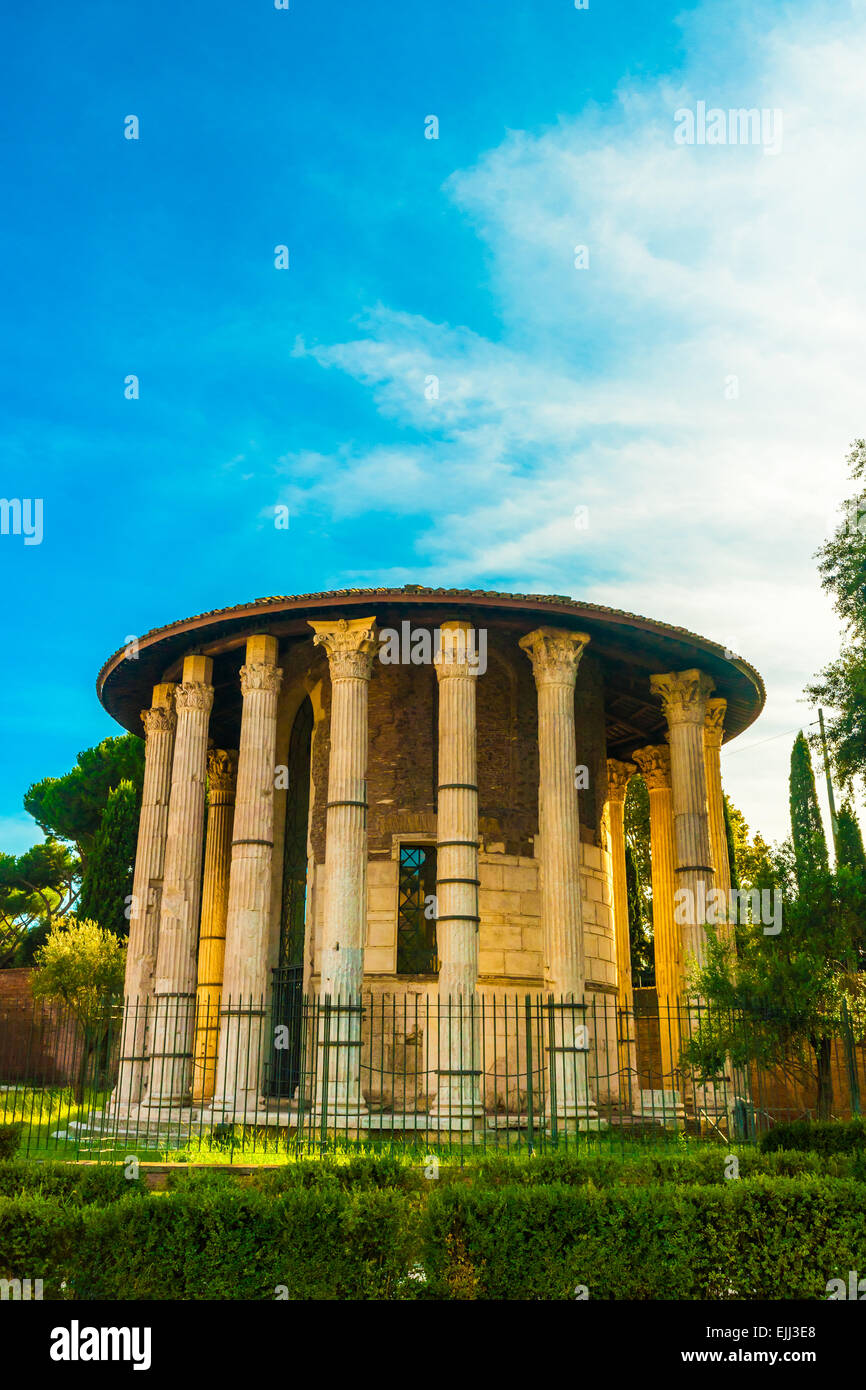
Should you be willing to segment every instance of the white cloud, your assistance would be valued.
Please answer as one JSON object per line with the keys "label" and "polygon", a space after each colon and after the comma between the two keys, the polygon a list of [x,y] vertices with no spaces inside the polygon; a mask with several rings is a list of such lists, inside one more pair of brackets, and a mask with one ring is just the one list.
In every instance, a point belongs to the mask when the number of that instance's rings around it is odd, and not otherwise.
{"label": "white cloud", "polygon": [[[859,5],[844,15],[813,14],[762,34],[749,30],[748,58],[730,30],[719,58],[720,7],[686,24],[689,62],[678,78],[623,86],[610,110],[595,109],[540,135],[518,132],[445,186],[488,247],[491,293],[504,328],[501,342],[380,306],[369,314],[354,341],[296,350],[369,386],[381,413],[417,431],[419,442],[365,452],[348,449],[292,490],[345,516],[410,495],[403,508],[430,508],[412,578],[435,584],[484,583],[573,594],[686,626],[737,648],[763,672],[770,692],[766,715],[742,740],[764,745],[752,755],[727,755],[726,774],[733,797],[769,837],[786,833],[788,738],[768,739],[811,718],[798,698],[806,680],[834,654],[839,634],[817,580],[813,554],[846,487],[843,457],[850,439],[863,432],[864,206],[862,170],[866,165],[866,21]],[[673,111],[700,101],[723,106],[767,106],[784,111],[784,144],[776,157],[751,147],[674,146]],[[571,515],[579,503],[590,508],[590,529],[576,532]],[[590,246],[590,269],[573,269],[573,247]],[[423,386],[431,373],[439,378],[439,400],[426,401]],[[373,583],[389,576],[381,570],[353,578]],[[729,378],[737,377],[738,398],[724,396]]]}

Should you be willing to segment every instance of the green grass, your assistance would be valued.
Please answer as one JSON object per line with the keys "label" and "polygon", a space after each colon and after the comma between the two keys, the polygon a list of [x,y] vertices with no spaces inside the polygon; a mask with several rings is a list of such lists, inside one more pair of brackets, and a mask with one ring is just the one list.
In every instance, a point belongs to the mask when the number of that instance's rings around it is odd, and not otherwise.
{"label": "green grass", "polygon": [[[530,1150],[525,1133],[518,1136],[502,1131],[487,1133],[484,1147],[444,1139],[376,1136],[357,1141],[337,1138],[323,1142],[311,1131],[300,1138],[272,1129],[237,1126],[220,1142],[208,1125],[196,1128],[181,1142],[171,1138],[157,1144],[144,1135],[139,1139],[111,1134],[80,1137],[73,1132],[69,1138],[54,1138],[55,1133],[66,1134],[71,1122],[86,1123],[92,1111],[101,1109],[109,1099],[109,1092],[89,1092],[81,1103],[76,1102],[70,1087],[10,1088],[0,1088],[0,1125],[22,1120],[25,1127],[20,1155],[37,1161],[65,1161],[88,1160],[118,1162],[133,1154],[142,1162],[192,1163],[216,1167],[233,1164],[260,1166],[290,1163],[299,1159],[324,1155],[349,1157],[394,1155],[410,1164],[421,1164],[431,1153],[446,1163],[472,1167],[492,1156],[512,1156],[518,1161],[529,1160]],[[718,1140],[689,1137],[675,1131],[656,1130],[639,1137],[611,1130],[561,1137],[557,1143],[544,1135],[535,1137],[534,1152],[582,1157],[602,1156],[623,1159],[662,1157],[687,1153],[740,1151],[733,1145],[720,1145]]]}

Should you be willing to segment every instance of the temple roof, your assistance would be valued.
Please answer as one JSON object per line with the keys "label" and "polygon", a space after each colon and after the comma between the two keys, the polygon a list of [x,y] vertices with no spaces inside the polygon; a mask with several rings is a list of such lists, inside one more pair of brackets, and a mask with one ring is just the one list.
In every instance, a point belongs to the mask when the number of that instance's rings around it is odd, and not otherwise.
{"label": "temple roof", "polygon": [[715,679],[716,694],[728,700],[725,741],[748,728],[762,710],[766,694],[760,675],[750,664],[724,647],[686,629],[620,610],[559,595],[502,593],[478,589],[427,588],[411,584],[400,587],[349,588],[304,595],[262,597],[249,602],[213,610],[155,628],[138,637],[138,656],[127,656],[123,646],[106,661],[97,678],[97,693],[106,710],[126,729],[141,734],[140,711],[150,705],[152,686],[164,679],[177,679],[184,655],[240,653],[247,635],[264,630],[292,640],[311,637],[307,617],[338,616],[363,610],[374,613],[385,627],[413,614],[428,625],[461,616],[477,619],[482,613],[487,626],[513,629],[517,636],[540,624],[585,630],[603,667],[609,750],[613,756],[627,757],[633,748],[662,736],[664,725],[660,705],[649,689],[649,674],[698,667]]}

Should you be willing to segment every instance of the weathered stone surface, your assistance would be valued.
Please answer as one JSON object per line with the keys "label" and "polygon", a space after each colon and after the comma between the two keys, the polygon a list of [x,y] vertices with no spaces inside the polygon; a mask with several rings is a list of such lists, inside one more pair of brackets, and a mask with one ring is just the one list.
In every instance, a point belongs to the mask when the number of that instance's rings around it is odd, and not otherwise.
{"label": "weathered stone surface", "polygon": [[181,683],[175,688],[176,727],[154,987],[154,1009],[147,1104],[151,1107],[173,1107],[190,1099],[197,942],[199,924],[208,727],[213,700],[212,659],[197,655],[185,657]]}

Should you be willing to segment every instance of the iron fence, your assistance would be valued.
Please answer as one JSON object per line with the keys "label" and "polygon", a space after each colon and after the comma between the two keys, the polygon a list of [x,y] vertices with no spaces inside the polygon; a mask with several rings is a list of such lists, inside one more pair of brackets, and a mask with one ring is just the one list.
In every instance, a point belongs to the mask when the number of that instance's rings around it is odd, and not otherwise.
{"label": "iron fence", "polygon": [[[709,1075],[684,1062],[683,1044],[718,1021],[701,1002],[685,1000],[659,1006],[650,991],[625,1008],[611,995],[588,995],[585,1001],[502,992],[443,999],[424,986],[400,992],[372,991],[346,999],[303,995],[299,973],[276,972],[270,999],[209,1001],[173,996],[143,1003],[105,1003],[85,1017],[41,1003],[7,1007],[0,1015],[0,1123],[24,1122],[23,1151],[37,1157],[226,1159],[351,1146],[455,1152],[478,1147],[527,1150],[640,1144],[681,1144],[697,1138],[742,1144],[780,1121],[817,1115],[817,1081],[808,1049],[770,1068],[720,1059]],[[858,1112],[866,1073],[864,1050],[849,1028],[833,1039],[824,1084],[825,1107],[829,1080],[831,1113],[842,1119]],[[747,1030],[754,1020],[728,1020]]]}

